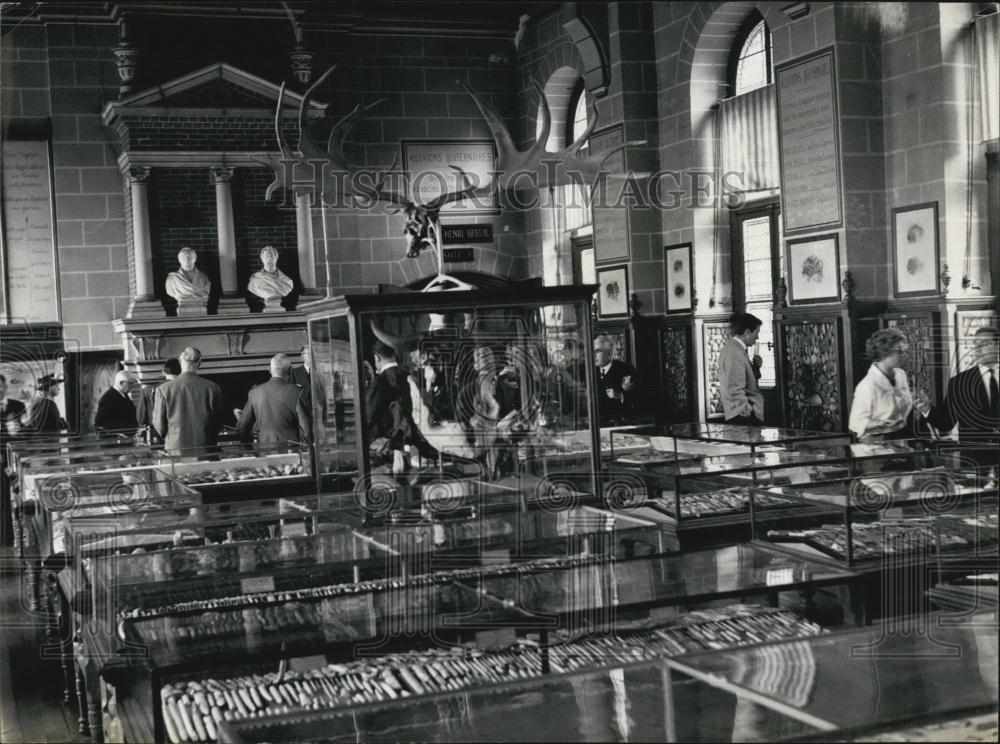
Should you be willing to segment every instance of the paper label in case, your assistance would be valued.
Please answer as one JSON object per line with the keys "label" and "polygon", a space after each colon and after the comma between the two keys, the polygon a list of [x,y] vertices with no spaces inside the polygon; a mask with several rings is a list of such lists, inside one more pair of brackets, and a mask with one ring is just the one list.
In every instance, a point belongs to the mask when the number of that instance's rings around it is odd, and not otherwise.
{"label": "paper label in case", "polygon": [[514,628],[497,628],[499,629],[477,632],[475,638],[477,648],[483,650],[500,649],[504,649],[508,648],[516,642],[516,633]]}
{"label": "paper label in case", "polygon": [[273,576],[264,576],[262,577],[252,577],[241,580],[241,589],[242,593],[247,594],[266,592],[271,592],[275,590],[274,581]]}
{"label": "paper label in case", "polygon": [[303,672],[324,667],[327,663],[326,657],[321,654],[309,656],[293,658],[289,660],[289,669],[298,672]]}

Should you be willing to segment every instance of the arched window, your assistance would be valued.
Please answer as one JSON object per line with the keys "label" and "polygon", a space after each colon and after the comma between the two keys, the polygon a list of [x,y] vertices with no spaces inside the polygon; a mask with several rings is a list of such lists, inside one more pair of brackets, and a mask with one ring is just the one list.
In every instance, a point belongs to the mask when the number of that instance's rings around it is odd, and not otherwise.
{"label": "arched window", "polygon": [[737,40],[734,50],[734,57],[730,65],[730,84],[733,95],[739,95],[760,88],[773,82],[771,34],[763,18],[755,11],[748,18]]}
{"label": "arched window", "polygon": [[743,173],[744,186],[747,190],[747,202],[732,211],[730,236],[733,265],[733,298],[735,309],[750,312],[764,321],[754,352],[763,358],[760,385],[765,392],[775,389],[779,372],[774,348],[772,307],[783,260],[781,228],[777,193],[778,189],[776,111],[774,95],[770,32],[761,14],[754,10],[745,20],[734,41],[728,72],[730,98],[719,103],[722,127],[723,170]]}
{"label": "arched window", "polygon": [[[565,213],[565,229],[570,230],[575,230],[591,224],[592,220],[589,196],[585,188],[574,184],[570,184],[565,187],[564,197]],[[586,132],[588,121],[588,96],[583,80],[579,79],[575,85],[568,110],[566,133],[566,146],[570,145]],[[586,150],[589,145],[585,142],[581,149],[581,153]]]}

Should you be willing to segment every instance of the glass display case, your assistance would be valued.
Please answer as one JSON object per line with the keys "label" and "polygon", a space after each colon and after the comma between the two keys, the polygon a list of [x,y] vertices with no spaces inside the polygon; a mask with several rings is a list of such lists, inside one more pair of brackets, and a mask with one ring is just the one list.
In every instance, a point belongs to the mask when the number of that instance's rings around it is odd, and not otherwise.
{"label": "glass display case", "polygon": [[[194,690],[227,689],[241,699],[216,701],[219,717],[267,710],[266,699],[297,707],[311,708],[404,696],[419,697],[448,689],[472,688],[512,679],[704,649],[756,642],[767,637],[801,637],[822,632],[819,625],[787,610],[743,607],[705,611],[678,619],[678,612],[631,624],[629,632],[617,638],[615,620],[607,618],[607,627],[557,622],[495,592],[499,581],[505,589],[518,583],[537,588],[534,577],[565,576],[566,586],[583,587],[581,572],[620,573],[633,578],[620,580],[622,588],[635,581],[635,569],[644,576],[644,558],[626,562],[609,572],[608,558],[580,556],[570,559],[543,559],[513,567],[501,566],[433,574],[427,582],[385,580],[363,581],[352,586],[292,590],[276,586],[257,591],[258,600],[233,605],[221,600],[207,608],[195,603],[168,614],[144,611],[123,619],[115,645],[120,655],[129,648],[143,659],[116,693],[119,702],[140,697],[146,710],[153,709],[156,736],[175,741],[176,725],[185,716],[175,706],[192,704]],[[844,581],[845,575],[812,575],[805,561],[794,567],[782,558],[781,575],[769,575],[768,561],[758,549],[754,567],[747,565],[743,580],[708,581],[695,564],[671,566],[704,581],[681,587],[676,576],[669,579],[673,589],[625,596],[624,608],[635,613],[637,605],[666,605],[684,602],[675,592],[694,589],[687,602],[732,599],[763,591],[787,591],[804,584],[813,588]],[[324,694],[309,686],[290,701],[279,688],[287,672],[273,672],[279,658],[300,658],[291,668],[317,670],[325,665],[327,679],[313,678]],[[203,719],[199,728],[197,740],[215,740]],[[110,664],[102,673],[112,681],[125,671]],[[553,595],[547,609],[558,613],[564,594]],[[332,689],[347,684],[353,692],[346,699]],[[356,672],[367,681],[347,681]],[[471,658],[464,672],[462,656]]]}
{"label": "glass display case", "polygon": [[[665,660],[630,663],[626,660],[605,668],[525,679],[515,676],[496,679],[475,689],[455,691],[449,688],[418,698],[394,699],[385,694],[381,702],[357,702],[319,711],[296,707],[289,711],[226,718],[217,728],[220,742],[254,742],[311,741],[340,742],[404,740],[445,742],[506,741],[562,742],[567,741],[597,741],[720,742],[743,741],[733,717],[752,716],[768,741],[782,736],[803,737],[823,730],[753,701],[673,673]],[[480,660],[446,659],[449,682]],[[326,678],[317,672],[305,679],[328,686]],[[417,658],[413,666],[425,668]]]}
{"label": "glass display case", "polygon": [[[643,488],[634,506],[645,514],[650,511],[666,516],[680,530],[692,528],[718,528],[730,524],[748,525],[751,505],[750,489],[779,485],[823,483],[830,480],[845,479],[869,469],[909,471],[938,464],[941,458],[914,441],[885,444],[855,444],[794,450],[779,449],[720,456],[702,456],[676,453],[663,448],[666,438],[650,437],[648,448],[617,455],[607,463],[607,472],[630,474],[640,479]],[[763,521],[769,516],[794,518],[794,509],[802,502],[762,491],[754,503],[758,518]],[[749,540],[749,532],[734,537]]]}
{"label": "glass display case", "polygon": [[[677,615],[678,609],[726,601],[777,603],[778,596],[787,592],[787,602],[801,594],[806,597],[797,608],[808,616],[815,609],[808,598],[825,587],[837,587],[849,594],[855,577],[853,573],[801,557],[794,557],[767,546],[756,544],[741,544],[711,549],[619,560],[601,560],[570,568],[541,568],[515,576],[481,577],[478,591],[556,626],[555,636],[569,639],[581,632],[621,632],[628,629],[658,627]],[[844,622],[843,616],[834,612],[836,622]]]}
{"label": "glass display case", "polygon": [[753,696],[770,707],[789,711],[803,720],[813,720],[823,731],[843,733],[930,722],[961,713],[995,712],[997,704],[997,613],[960,616],[937,614],[801,640],[754,647],[691,655],[669,662],[675,671],[715,687]]}
{"label": "glass display case", "polygon": [[866,473],[816,484],[775,486],[751,490],[751,504],[777,497],[797,502],[798,525],[791,527],[778,527],[756,518],[756,510],[752,511],[755,538],[814,557],[830,559],[843,565],[874,568],[888,565],[923,564],[934,560],[996,554],[998,540],[997,503],[997,483],[975,472],[953,471],[945,461],[922,470]]}
{"label": "glass display case", "polygon": [[[935,632],[886,635],[881,627],[801,637],[654,661],[608,660],[604,668],[524,679],[499,676],[479,689],[459,690],[437,683],[459,677],[472,663],[462,656],[422,658],[410,659],[410,667],[431,668],[435,693],[413,699],[384,691],[378,701],[353,693],[352,680],[332,679],[325,667],[277,681],[279,686],[315,688],[322,702],[320,711],[300,704],[298,697],[276,705],[258,696],[262,706],[251,711],[220,714],[212,740],[231,742],[418,740],[449,741],[564,741],[568,739],[631,741],[715,741],[838,740],[878,728],[909,726],[961,714],[974,715],[995,711],[997,703],[996,614],[946,626],[934,622]],[[170,687],[165,700],[175,727],[184,727],[198,709],[192,694],[199,690],[180,684]],[[269,683],[269,677],[237,679],[230,689]]]}
{"label": "glass display case", "polygon": [[[715,423],[696,423],[688,423],[627,429],[616,435],[649,438],[650,448],[657,452],[672,448],[676,454],[717,456],[739,454],[749,454],[776,449],[795,449],[821,446],[825,447],[850,444],[852,440],[851,435],[847,433],[800,430],[766,426],[757,427]],[[617,446],[620,454],[627,443],[612,441],[613,448]],[[665,446],[664,440],[670,440],[670,446]]]}
{"label": "glass display case", "polygon": [[201,496],[195,490],[172,479],[158,470],[138,468],[119,472],[111,471],[52,476],[36,483],[37,507],[30,514],[29,531],[33,534],[38,555],[42,558],[67,551],[65,530],[68,519],[90,517],[121,528],[138,526],[166,509],[171,516],[178,510],[186,511],[198,507],[202,502]]}
{"label": "glass display case", "polygon": [[[438,479],[500,481],[518,473],[520,464],[540,451],[570,439],[566,446],[592,459],[589,471],[595,474],[597,444],[589,304],[594,287],[562,287],[529,288],[520,292],[481,290],[349,296],[311,305],[308,324],[313,366],[320,385],[313,402],[318,479],[321,492],[346,477],[358,483],[359,493],[370,494],[372,481],[435,471]],[[574,357],[573,348],[585,351],[583,360]]]}
{"label": "glass display case", "polygon": [[210,450],[186,451],[182,450],[170,457],[170,472],[174,478],[201,491],[209,499],[236,499],[256,496],[254,486],[263,485],[280,489],[286,494],[302,492],[302,486],[313,483],[309,445],[289,442],[280,444],[249,444],[236,441],[224,443]]}

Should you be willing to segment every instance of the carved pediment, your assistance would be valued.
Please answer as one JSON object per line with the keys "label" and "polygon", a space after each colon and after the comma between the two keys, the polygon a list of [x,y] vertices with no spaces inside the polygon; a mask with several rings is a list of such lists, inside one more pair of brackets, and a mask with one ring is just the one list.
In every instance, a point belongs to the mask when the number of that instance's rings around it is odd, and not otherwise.
{"label": "carved pediment", "polygon": [[[225,63],[216,63],[180,77],[141,91],[119,101],[111,101],[105,106],[103,114],[104,124],[111,125],[120,116],[127,116],[130,112],[152,108],[191,109],[257,109],[268,112],[268,116],[272,116],[278,97],[280,85],[269,81]],[[297,114],[301,99],[301,95],[285,90],[283,107],[291,114]],[[310,115],[321,116],[327,105],[313,101],[309,106]]]}
{"label": "carved pediment", "polygon": [[261,108],[273,104],[269,97],[225,79],[219,78],[163,98],[157,105],[178,108]]}

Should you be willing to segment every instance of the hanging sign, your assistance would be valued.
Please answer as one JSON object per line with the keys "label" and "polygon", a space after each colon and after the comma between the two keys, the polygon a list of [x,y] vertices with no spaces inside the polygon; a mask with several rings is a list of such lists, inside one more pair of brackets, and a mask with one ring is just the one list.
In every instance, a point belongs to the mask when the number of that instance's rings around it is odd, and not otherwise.
{"label": "hanging sign", "polygon": [[442,240],[445,245],[464,244],[490,243],[494,241],[493,224],[451,224],[442,226]]}

